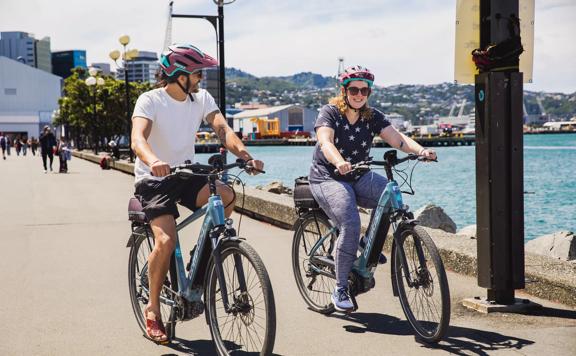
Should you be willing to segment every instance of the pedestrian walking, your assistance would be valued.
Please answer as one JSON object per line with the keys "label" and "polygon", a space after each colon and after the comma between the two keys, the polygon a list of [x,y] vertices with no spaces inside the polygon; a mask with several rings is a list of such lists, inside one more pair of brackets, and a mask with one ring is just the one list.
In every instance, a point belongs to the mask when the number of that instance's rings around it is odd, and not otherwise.
{"label": "pedestrian walking", "polygon": [[11,138],[7,135],[5,136],[6,142],[6,152],[9,157],[11,154],[11,149],[13,142]]}
{"label": "pedestrian walking", "polygon": [[71,159],[71,146],[70,144],[65,137],[60,137],[60,143],[59,141],[57,150],[59,157],[59,173],[67,173],[68,170],[67,161]]}
{"label": "pedestrian walking", "polygon": [[6,160],[6,156],[7,142],[8,144],[7,139],[4,135],[5,134],[0,133],[0,145],[2,152],[2,156],[3,160]]}
{"label": "pedestrian walking", "polygon": [[25,156],[27,155],[28,145],[28,139],[25,137],[21,139],[22,151],[23,156]]}
{"label": "pedestrian walking", "polygon": [[32,152],[32,153],[35,157],[38,146],[38,141],[33,135],[32,137],[29,141],[29,144],[31,148]]}
{"label": "pedestrian walking", "polygon": [[40,142],[41,152],[43,163],[44,173],[47,173],[47,158],[49,158],[49,168],[52,172],[53,156],[54,152],[56,149],[56,139],[49,126],[45,126],[39,140]]}
{"label": "pedestrian walking", "polygon": [[21,139],[19,135],[18,137],[16,137],[14,144],[17,155],[18,156],[20,156],[21,151],[22,147]]}

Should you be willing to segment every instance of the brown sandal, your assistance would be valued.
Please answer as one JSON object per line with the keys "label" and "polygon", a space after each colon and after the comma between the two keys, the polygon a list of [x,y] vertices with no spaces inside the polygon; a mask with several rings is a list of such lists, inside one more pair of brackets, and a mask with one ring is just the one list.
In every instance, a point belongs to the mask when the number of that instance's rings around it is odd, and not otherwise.
{"label": "brown sandal", "polygon": [[164,325],[160,319],[153,320],[146,318],[146,329],[147,337],[153,341],[159,343],[168,343],[168,337],[167,337]]}

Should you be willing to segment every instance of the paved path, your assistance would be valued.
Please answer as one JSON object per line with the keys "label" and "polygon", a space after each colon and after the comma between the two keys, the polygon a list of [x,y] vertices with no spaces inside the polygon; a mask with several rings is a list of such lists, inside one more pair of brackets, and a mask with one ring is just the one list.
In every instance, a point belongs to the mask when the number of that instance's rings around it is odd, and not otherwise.
{"label": "paved path", "polygon": [[[0,355],[152,355],[194,353],[204,355],[213,355],[210,333],[203,317],[178,326],[177,334],[186,340],[172,347],[156,346],[142,337],[131,310],[127,286],[127,264],[128,250],[124,247],[130,231],[126,210],[127,202],[132,192],[133,177],[116,171],[102,171],[97,165],[77,159],[70,161],[70,174],[43,174],[39,156],[13,157],[0,162],[0,340]],[[376,272],[377,286],[372,292],[359,298],[360,310],[349,317],[335,315],[328,317],[308,311],[298,293],[292,277],[290,259],[291,233],[244,217],[241,232],[262,256],[271,277],[276,298],[278,324],[275,353],[281,355],[409,355],[454,353],[464,355],[520,354],[535,355],[573,355],[576,348],[576,310],[531,298],[547,307],[536,316],[500,314],[486,316],[465,310],[458,302],[465,297],[485,295],[485,291],[477,287],[474,279],[449,273],[453,307],[451,327],[447,339],[433,349],[416,342],[389,285],[389,269],[387,265]],[[190,247],[198,227],[194,226],[183,237],[184,247]]]}

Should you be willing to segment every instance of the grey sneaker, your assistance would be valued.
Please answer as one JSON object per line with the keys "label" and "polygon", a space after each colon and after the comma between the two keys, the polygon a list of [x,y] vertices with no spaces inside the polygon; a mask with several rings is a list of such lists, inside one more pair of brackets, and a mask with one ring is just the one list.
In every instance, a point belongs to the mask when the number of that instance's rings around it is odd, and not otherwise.
{"label": "grey sneaker", "polygon": [[336,310],[344,312],[347,312],[352,310],[354,306],[349,296],[347,288],[342,287],[340,288],[336,287],[336,288],[331,296],[331,300]]}

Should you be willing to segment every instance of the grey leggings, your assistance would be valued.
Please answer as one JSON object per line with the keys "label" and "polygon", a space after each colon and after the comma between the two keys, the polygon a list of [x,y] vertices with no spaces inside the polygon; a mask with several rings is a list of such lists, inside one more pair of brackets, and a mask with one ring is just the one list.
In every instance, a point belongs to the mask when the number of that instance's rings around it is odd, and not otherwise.
{"label": "grey leggings", "polygon": [[312,194],[322,209],[339,229],[339,236],[337,242],[335,258],[337,282],[337,287],[347,287],[349,274],[356,258],[361,226],[360,218],[357,206],[373,209],[377,206],[378,200],[388,181],[384,177],[373,172],[368,172],[355,182],[336,181],[331,179],[321,183],[310,184]]}

